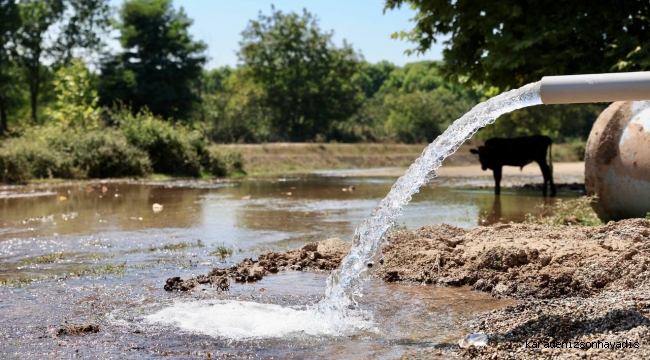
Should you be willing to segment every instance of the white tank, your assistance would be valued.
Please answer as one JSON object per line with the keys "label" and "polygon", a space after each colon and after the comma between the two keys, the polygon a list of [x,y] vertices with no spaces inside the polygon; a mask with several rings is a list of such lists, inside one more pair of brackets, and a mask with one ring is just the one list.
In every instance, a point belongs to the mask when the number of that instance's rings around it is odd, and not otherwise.
{"label": "white tank", "polygon": [[598,118],[593,126],[587,142],[585,158],[585,186],[588,194],[597,194],[599,198],[598,203],[593,206],[603,221],[635,217],[645,217],[650,210],[650,101],[619,101],[611,104]]}

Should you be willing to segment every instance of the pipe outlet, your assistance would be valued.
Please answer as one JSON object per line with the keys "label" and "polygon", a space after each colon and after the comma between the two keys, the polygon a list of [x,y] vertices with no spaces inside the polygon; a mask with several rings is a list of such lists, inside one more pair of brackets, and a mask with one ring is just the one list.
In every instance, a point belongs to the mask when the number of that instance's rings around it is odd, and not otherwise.
{"label": "pipe outlet", "polygon": [[642,100],[650,100],[650,71],[646,72],[639,72],[595,74],[560,76],[546,76],[542,78],[540,88],[540,96],[544,104],[558,104],[581,103],[625,101]]}

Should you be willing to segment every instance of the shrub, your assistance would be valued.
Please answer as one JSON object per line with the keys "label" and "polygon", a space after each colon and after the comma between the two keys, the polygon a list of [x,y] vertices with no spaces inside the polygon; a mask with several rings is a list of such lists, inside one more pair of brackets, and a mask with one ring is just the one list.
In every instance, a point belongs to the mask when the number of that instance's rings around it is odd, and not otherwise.
{"label": "shrub", "polygon": [[87,177],[98,178],[132,176],[142,176],[151,172],[151,163],[146,153],[132,145],[127,141],[123,134],[116,130],[106,129],[99,131],[77,132],[69,128],[56,127],[40,127],[28,129],[22,137],[5,140],[0,148],[0,181],[7,183],[22,182],[36,178],[83,178]]}
{"label": "shrub", "polygon": [[22,137],[9,139],[5,141],[0,149],[0,181],[7,183],[25,182],[25,181],[36,178],[51,178],[55,177],[68,178],[72,178],[79,177],[79,172],[74,168],[72,159],[66,154],[50,149],[45,141],[40,141],[37,139]]}
{"label": "shrub", "polygon": [[148,153],[154,172],[159,173],[175,175],[198,176],[201,172],[201,158],[206,149],[206,143],[202,136],[196,131],[192,131],[182,126],[174,126],[160,119],[156,118],[148,111],[142,111],[135,115],[132,115],[126,111],[121,111],[118,121],[121,130],[129,142]]}
{"label": "shrub", "polygon": [[66,139],[60,138],[51,141],[52,148],[66,154],[73,159],[74,167],[83,171],[85,177],[96,178],[119,177],[140,177],[151,173],[151,162],[146,152],[129,143],[123,134],[117,130],[109,129],[78,133]]}
{"label": "shrub", "polygon": [[245,173],[243,169],[243,159],[241,153],[233,150],[223,150],[219,151],[214,149],[210,149],[203,154],[202,163],[205,171],[214,176],[225,176],[236,173]]}

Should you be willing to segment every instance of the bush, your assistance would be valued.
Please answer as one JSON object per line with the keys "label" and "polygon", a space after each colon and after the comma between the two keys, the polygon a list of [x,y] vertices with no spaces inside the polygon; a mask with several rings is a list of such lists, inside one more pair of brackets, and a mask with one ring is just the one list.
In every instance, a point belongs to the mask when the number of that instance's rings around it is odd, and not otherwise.
{"label": "bush", "polygon": [[201,172],[201,158],[206,151],[206,143],[202,136],[196,131],[192,131],[185,127],[172,125],[155,117],[148,111],[142,111],[135,115],[132,115],[126,111],[120,111],[118,122],[121,130],[131,144],[148,153],[154,172],[173,175],[199,176]]}
{"label": "bush", "polygon": [[14,138],[6,140],[0,150],[0,181],[7,183],[25,182],[25,181],[36,178],[52,178],[56,177],[67,178],[73,178],[78,177],[79,172],[74,169],[72,159],[64,154],[49,148],[47,142],[36,139],[22,137],[24,138]]}
{"label": "bush", "polygon": [[245,173],[243,169],[243,159],[241,153],[231,150],[225,150],[219,151],[212,149],[206,151],[202,160],[202,164],[205,171],[214,176],[226,176],[230,174],[238,173],[242,174]]}
{"label": "bush", "polygon": [[147,153],[130,144],[122,133],[117,130],[109,129],[78,133],[66,139],[62,137],[51,140],[51,147],[61,153],[65,154],[73,160],[74,167],[84,173],[84,177],[97,178],[120,177],[140,177],[151,173],[151,162]]}
{"label": "bush", "polygon": [[132,176],[144,176],[151,172],[151,163],[146,153],[127,142],[123,134],[116,130],[106,129],[100,131],[78,132],[60,127],[40,127],[29,129],[22,137],[5,140],[0,150],[0,181],[7,183],[24,182],[31,179],[48,178],[98,178]]}

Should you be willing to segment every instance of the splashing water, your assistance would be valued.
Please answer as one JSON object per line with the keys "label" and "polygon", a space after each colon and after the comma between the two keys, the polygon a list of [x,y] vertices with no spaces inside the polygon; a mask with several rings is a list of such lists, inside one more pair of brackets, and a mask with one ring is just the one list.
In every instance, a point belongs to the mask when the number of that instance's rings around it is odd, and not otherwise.
{"label": "splashing water", "polygon": [[340,317],[345,316],[348,309],[356,306],[355,296],[361,296],[362,283],[366,278],[370,269],[374,270],[380,259],[380,248],[385,243],[384,233],[395,224],[395,219],[402,214],[402,209],[425,182],[435,177],[435,170],[441,166],[443,160],[455,152],[465,141],[469,139],[481,128],[492,123],[501,115],[525,107],[542,104],[539,93],[540,83],[536,82],[502,94],[477,105],[473,109],[457,120],[442,134],[426,147],[422,154],[397,181],[387,195],[355,231],[350,252],[343,260],[339,269],[333,272],[327,280],[326,296],[318,306],[320,312]]}

